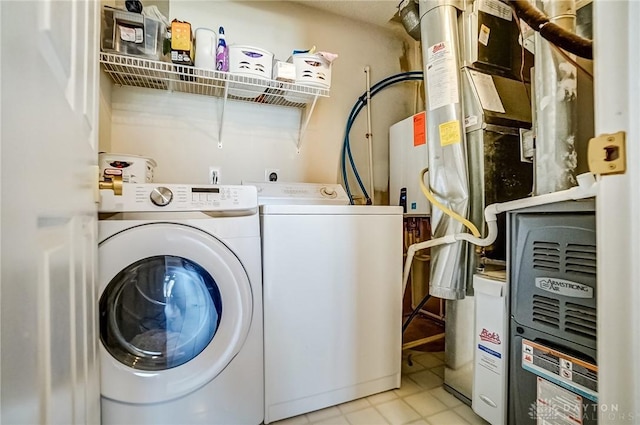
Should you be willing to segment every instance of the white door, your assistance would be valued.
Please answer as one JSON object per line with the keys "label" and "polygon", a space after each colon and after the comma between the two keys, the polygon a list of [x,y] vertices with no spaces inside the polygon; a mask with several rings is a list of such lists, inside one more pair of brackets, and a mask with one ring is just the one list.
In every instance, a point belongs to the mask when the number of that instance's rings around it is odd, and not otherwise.
{"label": "white door", "polygon": [[1,424],[99,423],[99,371],[97,359],[96,268],[96,208],[93,189],[97,176],[95,169],[97,162],[97,59],[96,55],[99,3],[91,0],[39,0],[35,1],[0,1],[1,103],[1,189],[0,368],[0,420]]}
{"label": "white door", "polygon": [[640,364],[637,359],[640,346],[640,287],[640,222],[637,217],[640,201],[640,151],[638,142],[640,135],[640,81],[637,74],[640,63],[640,33],[637,28],[640,17],[640,1],[595,1],[594,6],[595,100],[595,135],[607,134],[626,131],[626,173],[601,177],[596,207],[598,291],[597,296],[598,356],[599,424],[639,423],[640,418]]}

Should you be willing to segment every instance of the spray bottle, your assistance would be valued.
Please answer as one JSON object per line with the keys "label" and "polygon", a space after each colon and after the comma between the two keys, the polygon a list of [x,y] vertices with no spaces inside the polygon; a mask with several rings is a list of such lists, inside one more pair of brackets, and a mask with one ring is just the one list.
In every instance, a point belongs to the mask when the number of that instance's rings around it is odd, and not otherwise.
{"label": "spray bottle", "polygon": [[216,51],[216,70],[220,71],[229,72],[229,55],[228,46],[226,45],[224,29],[221,25],[219,28],[218,43]]}

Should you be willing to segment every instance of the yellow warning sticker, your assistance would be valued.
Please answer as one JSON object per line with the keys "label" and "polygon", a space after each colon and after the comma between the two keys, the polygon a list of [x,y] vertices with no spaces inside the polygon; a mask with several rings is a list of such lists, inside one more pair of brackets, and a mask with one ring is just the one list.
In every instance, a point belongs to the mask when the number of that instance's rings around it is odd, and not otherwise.
{"label": "yellow warning sticker", "polygon": [[445,146],[454,144],[462,142],[461,141],[460,124],[459,120],[455,120],[440,124],[439,127],[440,142],[441,146]]}

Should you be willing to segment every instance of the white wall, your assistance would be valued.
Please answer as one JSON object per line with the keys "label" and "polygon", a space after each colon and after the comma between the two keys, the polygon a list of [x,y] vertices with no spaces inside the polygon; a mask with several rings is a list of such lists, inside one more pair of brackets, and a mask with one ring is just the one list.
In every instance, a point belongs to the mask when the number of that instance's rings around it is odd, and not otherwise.
{"label": "white wall", "polygon": [[[279,59],[286,60],[293,49],[309,48],[314,45],[320,50],[340,54],[332,69],[331,97],[319,99],[298,153],[296,148],[301,109],[227,101],[221,150],[217,147],[221,101],[215,98],[142,89],[115,87],[112,93],[111,139],[101,141],[101,148],[114,152],[151,156],[158,162],[155,181],[163,182],[205,183],[211,165],[221,167],[221,183],[235,184],[243,180],[264,180],[264,168],[279,168],[282,181],[339,182],[339,160],[347,116],[357,99],[365,90],[365,66],[370,65],[373,83],[401,71],[401,59],[406,63],[405,50],[411,47],[410,39],[395,32],[289,2],[273,2],[189,1],[171,1],[171,17],[190,22],[193,29],[203,26],[213,29],[224,25],[228,44],[248,44],[271,51]],[[372,103],[375,184],[377,191],[386,191],[388,179],[388,127],[413,113],[414,83],[405,83],[385,90],[375,97]],[[368,168],[365,132],[365,114],[363,110],[351,134],[352,149],[362,177],[366,179]]]}

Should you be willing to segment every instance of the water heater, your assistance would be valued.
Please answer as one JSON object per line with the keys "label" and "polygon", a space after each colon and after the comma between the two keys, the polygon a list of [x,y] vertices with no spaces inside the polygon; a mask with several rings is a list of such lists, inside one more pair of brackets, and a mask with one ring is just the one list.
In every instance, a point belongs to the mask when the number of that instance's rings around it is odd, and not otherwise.
{"label": "water heater", "polygon": [[389,193],[390,205],[403,205],[405,216],[428,216],[430,212],[430,205],[420,188],[420,172],[428,166],[428,161],[425,112],[420,112],[401,121],[391,126],[389,131],[390,189]]}

